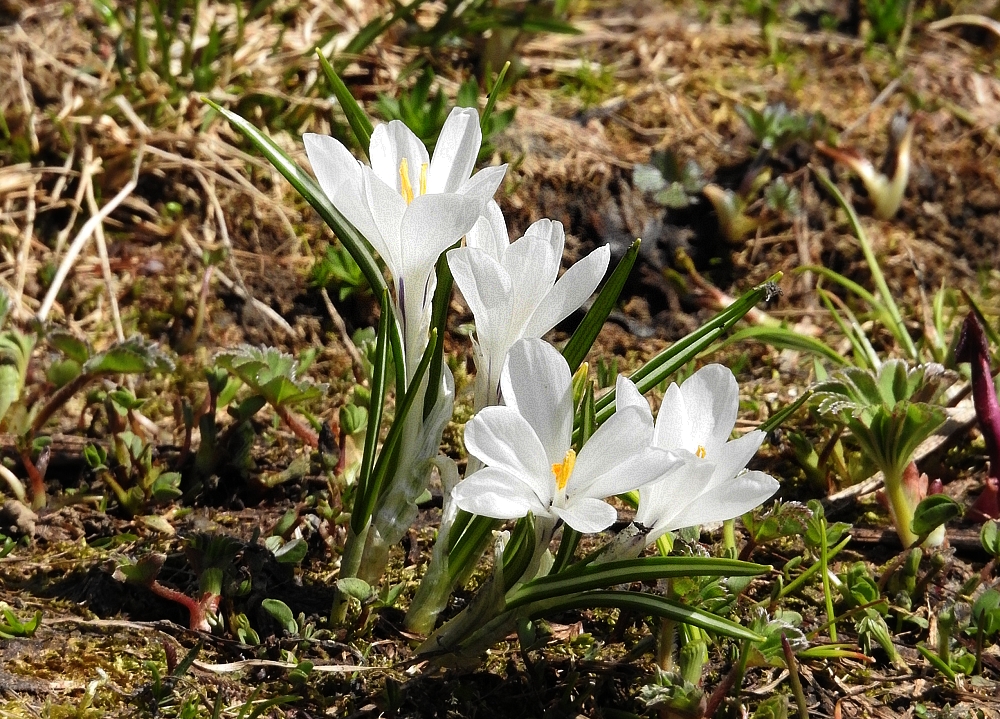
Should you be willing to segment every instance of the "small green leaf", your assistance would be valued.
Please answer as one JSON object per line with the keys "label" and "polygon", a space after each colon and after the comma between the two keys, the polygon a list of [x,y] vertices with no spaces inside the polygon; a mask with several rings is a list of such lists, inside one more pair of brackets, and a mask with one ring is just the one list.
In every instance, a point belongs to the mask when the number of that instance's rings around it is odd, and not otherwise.
{"label": "small green leaf", "polygon": [[348,577],[337,580],[337,587],[340,592],[345,595],[353,598],[363,603],[367,602],[373,595],[373,589],[368,583],[359,578]]}
{"label": "small green leaf", "polygon": [[1000,557],[1000,524],[996,519],[991,519],[984,523],[980,536],[981,543],[986,552],[995,558]]}
{"label": "small green leaf", "polygon": [[50,346],[63,354],[68,358],[74,360],[81,365],[87,361],[91,355],[91,349],[87,342],[79,339],[70,333],[64,330],[54,330],[47,335],[46,340]]}
{"label": "small green leaf", "polygon": [[94,354],[83,366],[83,372],[89,375],[117,373],[132,374],[143,374],[154,370],[173,371],[174,362],[154,343],[148,342],[140,336],[136,335],[122,342],[116,343],[104,351]]}
{"label": "small green leaf", "polygon": [[273,552],[275,558],[279,563],[297,565],[304,559],[308,551],[308,544],[303,540],[299,538],[294,538]]}
{"label": "small green leaf", "polygon": [[912,532],[920,537],[928,535],[940,526],[961,516],[963,512],[961,505],[953,499],[944,494],[935,494],[927,497],[919,503],[915,511],[911,525]]}
{"label": "small green leaf", "polygon": [[294,636],[298,633],[298,625],[290,608],[283,601],[275,599],[268,598],[263,600],[261,604],[262,608],[270,614],[287,633]]}

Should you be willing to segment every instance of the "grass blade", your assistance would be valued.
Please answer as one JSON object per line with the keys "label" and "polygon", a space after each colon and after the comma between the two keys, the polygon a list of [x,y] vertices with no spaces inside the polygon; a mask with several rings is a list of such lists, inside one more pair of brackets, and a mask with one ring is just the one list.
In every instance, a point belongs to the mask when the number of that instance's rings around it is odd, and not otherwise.
{"label": "grass blade", "polygon": [[336,71],[321,51],[317,48],[316,53],[323,71],[337,100],[340,105],[353,132],[367,159],[373,128],[372,123]]}
{"label": "grass blade", "polygon": [[374,254],[366,240],[335,207],[314,179],[309,175],[271,139],[248,121],[235,113],[223,108],[208,98],[203,99],[249,139],[254,145],[314,208],[337,235],[361,270],[374,294],[379,295],[389,288],[374,258]]}
{"label": "grass blade", "polygon": [[[380,316],[376,339],[376,346],[371,383],[371,392],[369,404],[369,416],[366,431],[361,465],[357,481],[357,496],[366,496],[371,493],[370,482],[380,431],[384,408],[389,350],[389,335],[391,324],[394,323],[388,292],[383,292]],[[359,533],[370,518],[365,517],[364,521],[355,526],[355,534]]]}
{"label": "grass blade", "polygon": [[531,618],[539,618],[572,609],[601,607],[628,610],[640,615],[664,618],[698,627],[707,631],[737,639],[755,642],[763,641],[763,637],[736,623],[701,609],[685,605],[658,595],[624,591],[596,591],[581,593],[539,603],[535,606],[526,607]]}
{"label": "grass blade", "polygon": [[653,581],[659,579],[692,576],[754,576],[770,571],[771,567],[731,559],[669,556],[665,557],[647,557],[586,565],[582,568],[556,574],[550,574],[527,583],[509,597],[506,605],[508,609],[552,598],[639,581]]}
{"label": "grass blade", "polygon": [[849,365],[848,360],[820,340],[803,334],[786,327],[752,326],[737,331],[709,350],[711,352],[721,349],[729,345],[749,339],[757,340],[778,349],[790,349],[808,352],[826,359],[839,366]]}
{"label": "grass blade", "polygon": [[[681,367],[700,353],[727,332],[759,302],[770,296],[775,290],[775,284],[783,274],[777,273],[764,283],[753,288],[745,293],[728,307],[699,328],[664,350],[631,375],[630,379],[635,383],[640,393],[645,393],[669,377]],[[597,422],[601,423],[613,414],[614,391],[613,389],[597,400]]]}
{"label": "grass blade", "polygon": [[636,239],[618,264],[611,276],[605,284],[597,298],[564,348],[562,354],[569,364],[571,373],[576,371],[585,358],[608,316],[614,307],[638,256],[640,240]]}
{"label": "grass blade", "polygon": [[888,327],[909,357],[914,361],[919,360],[918,352],[908,332],[899,310],[892,296],[866,233],[855,210],[826,172],[818,168],[813,167],[814,174],[820,182],[834,198],[847,215],[849,224],[858,239],[872,275],[873,281],[892,320]]}

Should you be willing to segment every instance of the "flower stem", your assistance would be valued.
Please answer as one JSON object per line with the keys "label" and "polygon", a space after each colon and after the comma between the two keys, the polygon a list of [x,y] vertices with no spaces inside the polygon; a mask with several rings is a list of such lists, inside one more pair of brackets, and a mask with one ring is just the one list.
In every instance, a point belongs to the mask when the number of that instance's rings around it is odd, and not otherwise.
{"label": "flower stem", "polygon": [[[357,577],[365,547],[367,536],[371,528],[369,523],[360,533],[355,534],[349,522],[348,525],[348,534],[341,560],[339,578],[353,578]],[[337,590],[330,616],[330,625],[339,625],[345,621],[348,603],[347,597]]]}
{"label": "flower stem", "polygon": [[903,483],[903,472],[895,468],[883,468],[886,495],[889,501],[890,511],[897,533],[904,548],[909,548],[917,541],[918,537],[911,528],[916,502],[912,502]]}
{"label": "flower stem", "polygon": [[781,642],[793,695],[797,705],[800,719],[809,719],[809,711],[799,675],[797,663],[791,645],[783,632],[781,638]]}
{"label": "flower stem", "polygon": [[829,572],[829,554],[826,519],[824,517],[820,519],[821,551],[821,567],[824,595],[827,617],[829,624],[829,635],[832,642],[836,643],[838,639],[836,628],[836,617],[834,611],[832,593]]}

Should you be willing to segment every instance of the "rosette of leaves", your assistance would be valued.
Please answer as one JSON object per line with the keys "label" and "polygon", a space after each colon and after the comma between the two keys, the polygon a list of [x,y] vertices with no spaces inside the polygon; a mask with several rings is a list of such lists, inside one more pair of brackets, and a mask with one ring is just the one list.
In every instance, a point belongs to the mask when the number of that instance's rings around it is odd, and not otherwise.
{"label": "rosette of leaves", "polygon": [[124,431],[115,435],[112,441],[110,453],[99,445],[88,445],[84,451],[84,458],[88,465],[113,492],[123,510],[131,517],[144,513],[154,504],[168,502],[181,496],[180,484],[181,477],[180,473],[164,471],[163,467],[154,463],[153,446],[131,431]]}
{"label": "rosette of leaves", "polygon": [[[813,398],[823,416],[849,430],[863,453],[883,472],[892,518],[904,547],[912,546],[918,538],[911,525],[917,505],[926,495],[926,480],[921,488],[919,481],[904,481],[904,476],[918,446],[941,426],[946,418],[944,410],[937,403],[943,393],[955,380],[954,374],[935,362],[911,367],[903,360],[889,360],[876,371],[854,367],[843,369],[815,386]],[[920,474],[910,471],[909,476],[919,478]]]}
{"label": "rosette of leaves", "polygon": [[308,379],[299,379],[298,374],[304,368],[294,357],[274,348],[242,345],[236,349],[221,353],[215,357],[215,365],[225,369],[244,383],[254,395],[260,395],[295,434],[312,447],[318,447],[318,434],[290,410],[294,406],[321,398],[326,394],[327,386]]}
{"label": "rosette of leaves", "polygon": [[659,204],[672,209],[682,209],[698,202],[699,196],[706,184],[701,168],[695,160],[689,160],[682,165],[679,157],[672,151],[657,150],[652,153],[649,164],[635,164],[633,171],[633,185],[644,193],[652,195],[652,199]]}
{"label": "rosette of leaves", "polygon": [[769,104],[759,111],[749,106],[737,105],[735,111],[754,135],[758,143],[759,149],[755,164],[760,158],[781,153],[797,141],[813,141],[822,135],[827,129],[827,122],[822,113],[803,113],[791,111],[782,101],[774,104]]}

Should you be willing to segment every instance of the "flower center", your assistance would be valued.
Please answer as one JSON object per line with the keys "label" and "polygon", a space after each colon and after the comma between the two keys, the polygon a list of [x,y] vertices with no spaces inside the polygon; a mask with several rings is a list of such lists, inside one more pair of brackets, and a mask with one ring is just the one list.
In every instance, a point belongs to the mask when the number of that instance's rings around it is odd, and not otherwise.
{"label": "flower center", "polygon": [[706,458],[706,450],[703,445],[699,445],[695,453],[697,457],[702,459]]}
{"label": "flower center", "polygon": [[564,490],[572,473],[576,459],[576,454],[573,449],[569,449],[566,453],[563,462],[552,464],[552,471],[554,475],[557,490],[560,491]]}
{"label": "flower center", "polygon": [[[415,196],[413,188],[409,178],[408,163],[407,159],[403,157],[400,162],[399,173],[400,177],[401,193],[407,204],[411,204]],[[426,194],[428,163],[422,163],[419,178],[418,196]]]}

